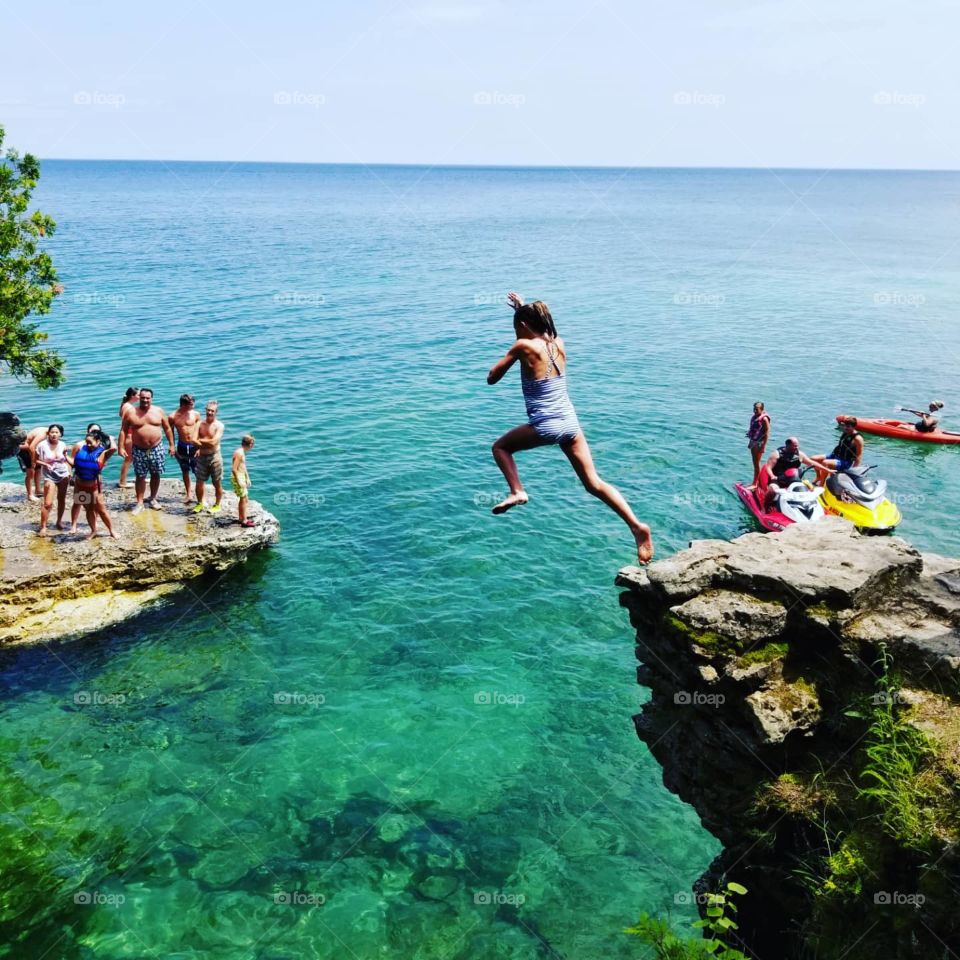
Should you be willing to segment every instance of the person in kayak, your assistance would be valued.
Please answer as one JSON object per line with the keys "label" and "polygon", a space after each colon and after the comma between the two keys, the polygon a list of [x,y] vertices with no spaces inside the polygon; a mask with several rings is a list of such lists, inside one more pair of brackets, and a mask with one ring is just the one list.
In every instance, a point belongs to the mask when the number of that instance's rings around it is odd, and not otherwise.
{"label": "person in kayak", "polygon": [[826,473],[836,473],[834,469],[824,464],[818,463],[800,450],[799,441],[796,437],[790,437],[768,460],[763,470],[759,481],[761,489],[765,488],[764,493],[764,510],[770,510],[775,506],[778,498],[792,483],[799,482],[800,478],[801,465],[811,466]]}
{"label": "person in kayak", "polygon": [[754,469],[754,473],[750,489],[756,489],[762,467],[762,458],[768,441],[771,422],[771,418],[765,411],[764,403],[757,401],[753,407],[753,413],[746,436],[748,437],[748,448],[751,452]]}
{"label": "person in kayak", "polygon": [[864,439],[857,429],[857,421],[855,417],[849,416],[841,421],[842,434],[839,441],[832,452],[828,455],[814,455],[811,459],[818,464],[818,483],[822,481],[826,474],[820,467],[821,464],[830,467],[837,472],[841,472],[853,467],[861,465],[864,446]]}
{"label": "person in kayak", "polygon": [[492,448],[493,457],[508,483],[510,494],[491,509],[494,514],[502,514],[514,507],[527,503],[529,498],[520,480],[514,456],[517,452],[551,444],[560,446],[586,490],[612,508],[629,527],[636,541],[638,561],[642,564],[649,562],[654,551],[650,528],[636,517],[625,499],[616,488],[602,480],[596,471],[588,444],[568,395],[565,373],[567,358],[564,342],[559,336],[549,309],[541,300],[526,304],[517,293],[509,293],[508,302],[514,311],[513,322],[516,339],[504,357],[491,367],[486,382],[492,386],[499,382],[516,362],[520,363],[522,388],[529,422],[512,429],[496,440]]}
{"label": "person in kayak", "polygon": [[939,426],[939,411],[943,409],[944,403],[938,400],[933,400],[928,406],[928,412],[920,411],[908,408],[900,407],[901,411],[911,413],[921,419],[914,426],[918,432],[929,433],[936,431]]}

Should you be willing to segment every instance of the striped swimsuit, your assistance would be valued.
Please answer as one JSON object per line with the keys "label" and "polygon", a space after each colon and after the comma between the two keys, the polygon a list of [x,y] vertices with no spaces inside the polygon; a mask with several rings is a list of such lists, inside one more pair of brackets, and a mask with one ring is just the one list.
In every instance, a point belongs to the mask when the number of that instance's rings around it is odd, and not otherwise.
{"label": "striped swimsuit", "polygon": [[574,409],[568,395],[566,379],[557,362],[556,348],[548,340],[547,349],[549,358],[556,370],[556,375],[538,379],[528,378],[521,369],[521,382],[529,422],[541,438],[550,443],[561,443],[572,441],[580,432],[580,426]]}

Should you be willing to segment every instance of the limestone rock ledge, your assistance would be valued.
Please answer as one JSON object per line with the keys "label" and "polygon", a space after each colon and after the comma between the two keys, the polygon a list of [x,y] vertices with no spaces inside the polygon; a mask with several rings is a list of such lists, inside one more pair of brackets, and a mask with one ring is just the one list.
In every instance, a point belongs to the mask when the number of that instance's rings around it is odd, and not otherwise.
{"label": "limestone rock ledge", "polygon": [[[921,554],[900,538],[862,537],[846,522],[830,518],[813,526],[794,526],[779,534],[750,533],[733,541],[702,541],[647,568],[625,567],[616,579],[636,633],[639,681],[653,692],[635,721],[637,732],[663,767],[664,784],[697,810],[704,824],[726,848],[698,884],[713,887],[723,878],[743,883],[749,890],[738,915],[745,945],[758,957],[841,956],[853,960],[866,950],[888,957],[932,956],[937,944],[960,950],[960,920],[955,909],[960,881],[960,560]],[[879,836],[857,837],[867,807],[859,788],[866,720],[857,718],[858,705],[876,703],[880,652],[885,649],[900,683],[896,709],[928,736],[935,749],[914,798],[928,828],[923,845]],[[850,851],[852,881],[837,860],[846,843]],[[922,810],[925,796],[938,810]],[[826,879],[817,870],[827,862]]]}
{"label": "limestone rock ledge", "polygon": [[[205,573],[226,570],[244,561],[250,553],[266,547],[280,538],[277,518],[251,500],[249,515],[257,525],[246,529],[237,524],[237,499],[231,492],[224,492],[222,512],[195,514],[182,503],[182,485],[176,480],[163,480],[158,500],[165,508],[159,512],[148,508],[135,517],[130,512],[135,502],[133,491],[107,486],[104,494],[119,539],[111,540],[100,522],[97,539],[89,541],[82,539],[89,529],[82,513],[79,534],[60,533],[50,524],[50,537],[38,537],[39,504],[27,502],[22,484],[0,483],[0,643],[57,639],[95,631],[137,614],[143,607]],[[69,519],[71,488],[65,519]]]}

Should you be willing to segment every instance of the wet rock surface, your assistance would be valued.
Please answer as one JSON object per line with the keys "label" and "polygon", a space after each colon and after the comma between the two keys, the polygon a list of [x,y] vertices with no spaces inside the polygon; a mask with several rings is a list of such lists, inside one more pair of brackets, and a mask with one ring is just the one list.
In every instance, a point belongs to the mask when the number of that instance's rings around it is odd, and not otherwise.
{"label": "wet rock surface", "polygon": [[[248,529],[237,524],[237,499],[225,490],[221,512],[196,514],[182,503],[182,484],[173,480],[163,480],[158,498],[163,510],[146,509],[136,516],[131,512],[135,502],[133,490],[105,489],[106,502],[119,539],[110,539],[100,521],[96,539],[84,539],[89,530],[82,512],[77,535],[54,530],[55,508],[48,523],[49,537],[38,537],[39,504],[27,502],[21,484],[0,483],[0,642],[48,640],[91,632],[135,615],[147,604],[204,574],[224,571],[244,561],[251,552],[264,548],[279,538],[279,524],[274,516],[252,501],[249,512],[256,525]],[[67,498],[65,523],[68,527],[73,488]]]}

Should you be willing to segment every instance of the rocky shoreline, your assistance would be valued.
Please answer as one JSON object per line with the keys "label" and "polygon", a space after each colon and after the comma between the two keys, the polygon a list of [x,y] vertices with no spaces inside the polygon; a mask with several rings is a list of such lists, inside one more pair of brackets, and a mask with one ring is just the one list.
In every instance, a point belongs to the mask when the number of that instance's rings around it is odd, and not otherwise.
{"label": "rocky shoreline", "polygon": [[[164,510],[146,510],[135,516],[129,511],[135,501],[132,489],[105,488],[106,499],[119,539],[109,539],[101,523],[97,539],[84,540],[88,529],[81,513],[80,534],[61,533],[51,528],[48,538],[38,537],[39,504],[26,502],[23,484],[0,483],[0,643],[62,639],[95,631],[129,618],[149,604],[205,574],[226,571],[279,539],[278,519],[251,500],[250,515],[257,525],[246,529],[236,523],[237,499],[225,490],[221,514],[196,513],[182,503],[182,483],[171,479],[162,481],[159,498]],[[68,496],[67,518],[72,498]]]}
{"label": "rocky shoreline", "polygon": [[639,680],[653,695],[635,720],[637,731],[663,767],[664,784],[692,806],[725,848],[694,889],[715,889],[731,879],[749,888],[738,913],[743,946],[757,958],[950,956],[960,943],[960,914],[955,910],[960,874],[960,560],[920,554],[900,538],[864,538],[841,520],[829,520],[775,534],[748,534],[733,541],[703,541],[647,568],[625,567],[616,580],[636,634]]}

